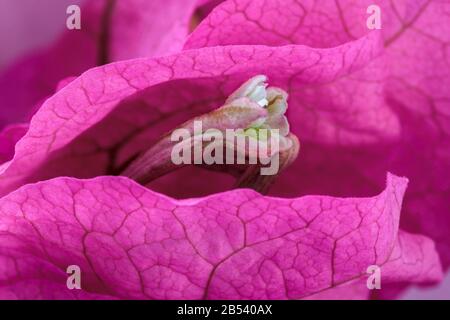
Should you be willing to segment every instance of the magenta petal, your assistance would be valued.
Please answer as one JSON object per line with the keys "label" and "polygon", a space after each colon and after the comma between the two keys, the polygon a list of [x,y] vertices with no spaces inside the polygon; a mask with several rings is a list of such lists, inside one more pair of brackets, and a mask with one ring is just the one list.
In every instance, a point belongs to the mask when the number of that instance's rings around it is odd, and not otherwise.
{"label": "magenta petal", "polygon": [[438,258],[431,241],[424,237],[397,232],[402,199],[407,183],[406,179],[388,175],[386,190],[373,198],[335,198],[324,196],[309,196],[293,199],[269,198],[249,190],[237,190],[200,199],[177,201],[153,192],[125,178],[115,177],[101,177],[91,180],[60,178],[23,187],[0,200],[0,297],[14,297],[15,292],[22,298],[76,297],[65,291],[67,265],[78,265],[82,271],[82,293],[101,297],[175,299],[243,299],[297,299],[365,277],[368,265],[377,265],[382,267],[384,284],[408,281],[420,283],[438,281],[442,275]]}
{"label": "magenta petal", "polygon": [[371,296],[371,292],[367,288],[367,280],[364,278],[358,278],[358,279],[351,281],[345,283],[319,292],[308,296],[302,299],[307,300],[368,300]]}
{"label": "magenta petal", "polygon": [[[146,122],[155,125],[165,116],[180,109],[184,110],[179,114],[186,116],[195,111],[191,105],[199,105],[203,108],[213,108],[221,105],[224,100],[224,91],[230,94],[236,84],[240,84],[256,74],[264,73],[269,76],[273,84],[281,87],[300,86],[304,83],[320,83],[327,82],[361,67],[369,60],[379,53],[379,42],[375,34],[371,34],[359,40],[333,49],[314,49],[302,46],[288,46],[276,48],[261,46],[232,46],[200,49],[183,52],[179,54],[155,59],[141,59],[119,62],[90,70],[63,88],[43,104],[39,111],[32,119],[29,132],[17,145],[15,158],[0,176],[1,185],[0,193],[8,192],[27,181],[34,181],[62,175],[89,177],[112,172],[107,172],[109,158],[105,157],[103,149],[120,148],[124,137],[144,131]],[[90,165],[71,154],[44,170],[38,169],[58,151],[68,146],[73,140],[92,127],[98,124],[120,104],[144,94],[150,96],[144,101],[138,101],[122,119],[122,123],[95,130],[79,144],[72,147],[85,157],[90,157]],[[212,93],[208,101],[217,101],[215,106],[204,102],[196,92]],[[170,86],[170,95],[159,92],[157,85],[165,84]],[[152,108],[148,112],[143,112],[145,105]],[[202,84],[208,87],[201,90],[197,87]],[[69,160],[77,158],[76,163],[72,165]],[[195,88],[192,92],[185,92],[187,88]],[[180,122],[174,120],[172,127]],[[113,127],[115,134],[110,134]],[[179,96],[175,92],[182,92]],[[193,82],[181,82],[188,80]]]}
{"label": "magenta petal", "polygon": [[[277,46],[293,44],[306,45],[316,48],[330,48],[362,38],[380,31],[372,31],[367,28],[365,22],[367,18],[366,9],[373,1],[368,0],[356,1],[322,1],[319,6],[315,1],[285,1],[281,3],[277,0],[244,0],[239,2],[229,1],[217,6],[190,36],[185,45],[185,49],[222,45],[232,45],[245,44]],[[290,86],[289,91],[292,106],[288,112],[290,122],[298,131],[302,141],[306,139],[321,143],[345,145],[360,145],[398,138],[401,129],[397,116],[387,104],[383,96],[386,73],[386,63],[381,57],[375,57],[367,67],[362,70],[357,70],[326,84],[306,83],[301,86]],[[389,20],[385,17],[384,21],[387,26]]]}
{"label": "magenta petal", "polygon": [[322,48],[333,47],[359,38],[369,32],[365,22],[367,18],[366,9],[374,2],[369,0],[358,0],[325,1],[318,3],[310,1],[285,0],[281,2],[277,0],[241,0],[239,1],[226,1],[216,7],[194,31],[189,37],[185,45],[185,49],[197,48],[210,46],[244,44],[279,46],[291,44],[299,44]]}
{"label": "magenta petal", "polygon": [[[407,230],[425,234],[435,239],[445,267],[450,266],[449,210],[450,182],[450,112],[450,62],[449,45],[450,25],[448,15],[450,8],[449,1],[406,0],[402,1],[376,1],[382,10],[382,30],[385,46],[384,53],[365,68],[327,85],[296,88],[290,92],[291,97],[299,101],[299,109],[288,116],[301,126],[299,137],[303,143],[303,152],[296,169],[303,182],[295,191],[291,187],[299,178],[278,186],[277,190],[291,190],[282,195],[315,192],[329,194],[367,194],[382,185],[382,172],[389,171],[406,176],[411,180],[410,193],[405,204],[405,215],[401,222]],[[294,43],[318,47],[330,47],[358,38],[367,32],[365,24],[367,7],[375,2],[363,0],[322,1],[319,6],[315,1],[287,1],[285,6],[274,0],[226,2],[217,7],[193,33],[185,44],[185,48],[238,44],[263,44],[276,46]]]}
{"label": "magenta petal", "polygon": [[[412,235],[399,229],[397,241],[388,261],[380,270],[383,281],[389,280],[381,284],[381,290],[377,290],[371,291],[367,290],[367,282],[366,278],[359,278],[320,292],[307,297],[307,299],[316,300],[323,300],[334,299],[343,300],[354,299],[363,300],[371,297],[384,298],[392,298],[397,296],[398,292],[402,290],[412,282],[421,283],[430,283],[434,281],[438,281],[442,273],[439,259],[436,259],[437,252],[434,243],[428,238],[417,235]],[[427,260],[429,263],[422,263]]]}

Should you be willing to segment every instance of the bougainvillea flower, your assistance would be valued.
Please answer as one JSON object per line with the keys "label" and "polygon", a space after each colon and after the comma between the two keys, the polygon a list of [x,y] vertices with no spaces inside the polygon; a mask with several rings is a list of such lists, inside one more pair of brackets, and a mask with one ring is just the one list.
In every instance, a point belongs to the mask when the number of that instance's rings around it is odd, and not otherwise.
{"label": "bougainvillea flower", "polygon": [[[368,30],[367,11],[371,1],[323,1],[235,0],[219,3],[186,38],[182,50],[178,47],[143,58],[119,61],[91,69],[59,86],[58,90],[39,107],[23,137],[19,130],[13,156],[8,144],[4,163],[0,165],[0,294],[1,298],[159,299],[301,299],[390,297],[406,285],[438,283],[450,262],[448,213],[450,159],[448,110],[449,104],[450,67],[448,45],[450,4],[439,1],[381,1],[382,30]],[[246,188],[232,188],[234,178],[227,173],[192,165],[179,170],[169,170],[156,179],[134,181],[127,171],[161,141],[161,136],[197,117],[207,117],[232,101],[245,99],[255,112],[234,114],[237,123],[261,117],[269,121],[270,95],[257,85],[248,91],[237,88],[257,75],[265,75],[270,86],[278,88],[289,107],[276,109],[285,117],[276,118],[288,132],[298,137],[301,147],[265,195]],[[67,266],[80,266],[82,290],[67,289]],[[372,291],[367,284],[368,269],[375,266],[381,270],[382,290]],[[11,136],[7,133],[0,136],[0,144]],[[120,50],[127,52],[133,37]],[[147,171],[150,166],[137,166]]]}

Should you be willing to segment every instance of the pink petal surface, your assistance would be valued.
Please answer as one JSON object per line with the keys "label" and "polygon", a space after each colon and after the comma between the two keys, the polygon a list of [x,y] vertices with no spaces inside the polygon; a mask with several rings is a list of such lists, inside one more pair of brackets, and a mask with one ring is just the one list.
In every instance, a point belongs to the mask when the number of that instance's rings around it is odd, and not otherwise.
{"label": "pink petal surface", "polygon": [[[244,0],[242,1],[228,1],[216,7],[208,17],[191,34],[185,45],[185,49],[222,45],[253,44],[276,46],[292,44],[306,45],[317,48],[332,48],[355,40],[374,32],[368,29],[365,22],[367,18],[366,10],[372,1],[312,1]],[[357,70],[326,84],[307,84],[289,87],[290,103],[295,107],[288,110],[289,119],[297,126],[301,138],[331,144],[357,145],[375,142],[381,139],[392,139],[399,136],[400,128],[398,117],[386,103],[383,98],[384,92],[384,81],[386,74],[386,62],[377,56],[362,70]]]}
{"label": "pink petal surface", "polygon": [[345,283],[308,296],[302,299],[304,300],[368,300],[371,296],[371,292],[367,288],[366,279],[362,278],[358,278],[358,279],[351,281]]}
{"label": "pink petal surface", "polygon": [[5,162],[9,160],[13,157],[15,144],[24,136],[28,129],[28,124],[17,124],[15,125],[11,125],[3,129],[0,133],[0,165]]}
{"label": "pink petal surface", "polygon": [[209,46],[242,44],[264,44],[275,46],[290,44],[302,44],[319,48],[331,47],[357,39],[369,31],[363,22],[367,21],[366,8],[371,4],[368,0],[356,1],[304,1],[288,0],[284,1],[276,0],[242,0],[236,1],[230,0],[217,6],[189,37],[185,45],[186,49],[198,48]]}
{"label": "pink petal surface", "polygon": [[[290,199],[264,197],[250,190],[241,189],[204,198],[177,201],[149,190],[126,178],[116,177],[101,177],[90,180],[60,178],[23,187],[0,200],[0,298],[71,298],[202,299],[242,299],[295,299],[305,297],[364,277],[368,265],[378,264],[382,269],[385,283],[400,281],[431,282],[441,279],[442,274],[438,258],[431,241],[427,238],[397,231],[402,199],[407,183],[406,179],[388,175],[386,190],[373,198],[334,198],[326,196],[312,196]],[[65,272],[68,265],[79,265],[82,271],[82,291],[71,292],[65,287],[67,276]]]}
{"label": "pink petal surface", "polygon": [[[357,41],[330,49],[314,49],[302,46],[287,46],[274,49],[263,46],[233,46],[199,49],[161,58],[130,60],[92,69],[67,85],[45,102],[30,123],[30,129],[24,138],[17,144],[15,157],[0,175],[0,193],[6,193],[28,181],[35,181],[62,175],[89,177],[106,173],[116,173],[118,166],[151,142],[151,138],[164,133],[160,127],[173,127],[202,110],[220,106],[228,94],[244,81],[258,73],[266,73],[275,86],[300,86],[304,83],[321,83],[330,81],[360,67],[378,53],[380,43],[376,34],[372,33]],[[111,114],[120,105],[119,114]],[[150,132],[145,136],[141,136],[146,130]],[[109,121],[102,121],[109,114]],[[75,143],[72,142],[84,133]]]}

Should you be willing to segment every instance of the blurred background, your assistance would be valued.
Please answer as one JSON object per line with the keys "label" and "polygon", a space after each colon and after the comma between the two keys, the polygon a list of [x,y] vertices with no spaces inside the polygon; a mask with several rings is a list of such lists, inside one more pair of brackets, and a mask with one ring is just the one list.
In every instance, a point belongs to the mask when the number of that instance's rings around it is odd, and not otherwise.
{"label": "blurred background", "polygon": [[67,18],[66,9],[71,4],[81,4],[86,0],[0,0],[0,41],[1,45],[0,56],[0,71],[16,59],[24,56],[40,48],[44,48],[51,43],[64,30]]}

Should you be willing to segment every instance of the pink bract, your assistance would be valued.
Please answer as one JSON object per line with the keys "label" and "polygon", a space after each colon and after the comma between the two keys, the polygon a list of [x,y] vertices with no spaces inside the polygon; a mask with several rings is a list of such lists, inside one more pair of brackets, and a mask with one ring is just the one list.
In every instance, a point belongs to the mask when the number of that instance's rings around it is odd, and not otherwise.
{"label": "pink bract", "polygon": [[[17,121],[38,104],[39,108],[28,125],[7,126],[0,138],[0,298],[185,299],[277,299],[370,298],[366,284],[367,266],[381,265],[386,290],[396,290],[409,283],[431,284],[439,281],[450,263],[449,209],[450,133],[450,52],[450,4],[442,1],[378,1],[383,13],[383,30],[367,30],[367,8],[374,1],[285,1],[273,0],[187,1],[181,9],[175,1],[163,1],[174,6],[171,17],[151,19],[137,12],[157,12],[161,1],[129,1],[115,18],[118,26],[111,29],[112,41],[106,52],[113,63],[96,67],[97,44],[80,33],[81,55],[71,70],[59,69],[43,92],[36,84],[41,78],[40,69],[72,50],[65,35],[52,51],[39,57],[33,76],[22,83],[30,90],[21,103],[8,83],[21,73],[13,70],[0,79],[0,92],[9,104],[17,106],[18,114],[2,109],[8,121]],[[302,146],[297,161],[281,175],[267,197],[246,189],[229,190],[230,177],[190,167],[143,186],[119,175],[134,157],[149,147],[160,135],[188,119],[223,105],[226,97],[245,81],[258,74],[268,75],[269,83],[289,92],[288,119]],[[67,291],[65,270],[70,265],[79,265],[83,271],[83,291]],[[187,37],[188,24],[196,7],[208,12],[214,3],[215,8]],[[94,31],[103,7],[89,7]],[[177,21],[172,30],[166,22]]]}
{"label": "pink bract", "polygon": [[[309,196],[293,199],[264,197],[250,190],[236,190],[203,198],[178,201],[153,192],[125,178],[115,177],[102,177],[86,181],[69,178],[60,178],[23,187],[0,200],[0,261],[0,298],[94,298],[160,299],[298,299],[364,278],[367,266],[376,264],[383,268],[385,283],[400,281],[428,282],[438,280],[441,276],[440,264],[431,241],[427,238],[398,231],[399,214],[403,195],[407,181],[389,174],[386,188],[380,195],[370,198],[346,199],[323,196]],[[83,272],[83,291],[72,293],[67,289],[65,267],[78,264]],[[363,294],[368,295],[370,291],[366,287]]]}

